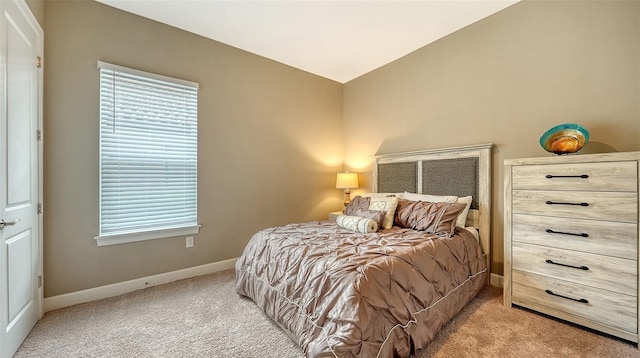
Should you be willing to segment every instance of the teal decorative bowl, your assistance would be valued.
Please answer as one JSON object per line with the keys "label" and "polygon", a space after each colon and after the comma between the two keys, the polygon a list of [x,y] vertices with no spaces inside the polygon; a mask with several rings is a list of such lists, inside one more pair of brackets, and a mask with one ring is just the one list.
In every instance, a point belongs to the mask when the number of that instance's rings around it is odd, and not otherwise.
{"label": "teal decorative bowl", "polygon": [[580,150],[589,140],[589,134],[588,130],[579,124],[569,123],[565,123],[556,126],[546,131],[540,138],[540,144],[546,151],[557,154],[565,154],[574,153]]}

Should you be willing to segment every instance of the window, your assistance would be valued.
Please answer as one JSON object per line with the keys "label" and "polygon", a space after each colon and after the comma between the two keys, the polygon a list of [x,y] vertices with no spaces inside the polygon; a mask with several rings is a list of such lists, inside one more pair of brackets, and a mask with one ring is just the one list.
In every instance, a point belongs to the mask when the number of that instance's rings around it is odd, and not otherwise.
{"label": "window", "polygon": [[98,61],[100,73],[100,154],[99,158],[100,184],[99,194],[100,204],[99,234],[96,238],[99,246],[197,233],[199,229],[197,221],[197,98],[198,84],[135,70]]}

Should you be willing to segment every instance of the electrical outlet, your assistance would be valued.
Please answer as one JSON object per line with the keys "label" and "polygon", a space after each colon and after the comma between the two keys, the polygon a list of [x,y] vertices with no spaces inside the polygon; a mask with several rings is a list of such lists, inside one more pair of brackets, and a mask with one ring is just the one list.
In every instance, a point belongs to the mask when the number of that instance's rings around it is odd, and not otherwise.
{"label": "electrical outlet", "polygon": [[189,248],[194,247],[194,237],[192,236],[188,236],[190,237],[186,237],[186,248]]}

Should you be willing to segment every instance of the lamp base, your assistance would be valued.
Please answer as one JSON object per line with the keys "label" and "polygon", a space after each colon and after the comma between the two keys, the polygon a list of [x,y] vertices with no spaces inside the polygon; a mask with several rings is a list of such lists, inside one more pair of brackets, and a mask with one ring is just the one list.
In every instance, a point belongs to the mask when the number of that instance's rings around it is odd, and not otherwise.
{"label": "lamp base", "polygon": [[345,189],[345,197],[344,204],[345,208],[349,204],[351,200],[350,201],[350,196],[351,190],[349,189]]}

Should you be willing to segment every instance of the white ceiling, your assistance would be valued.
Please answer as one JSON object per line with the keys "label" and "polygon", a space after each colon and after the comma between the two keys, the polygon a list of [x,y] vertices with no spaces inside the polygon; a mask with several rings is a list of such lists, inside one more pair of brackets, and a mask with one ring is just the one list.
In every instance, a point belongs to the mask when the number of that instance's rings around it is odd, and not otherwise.
{"label": "white ceiling", "polygon": [[339,1],[335,0],[315,1],[308,0],[286,1],[261,0],[257,1],[169,0],[96,0],[102,3],[191,32],[341,83],[349,81],[399,58],[464,27],[518,2],[520,0],[479,0],[405,1],[401,0],[369,1],[363,0]]}

